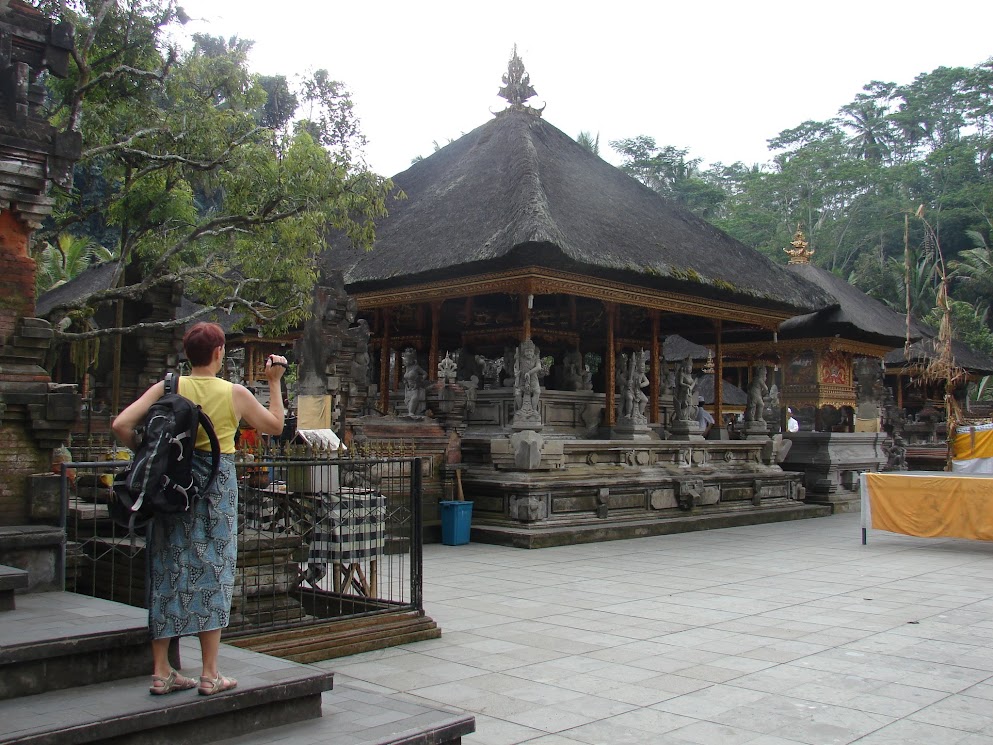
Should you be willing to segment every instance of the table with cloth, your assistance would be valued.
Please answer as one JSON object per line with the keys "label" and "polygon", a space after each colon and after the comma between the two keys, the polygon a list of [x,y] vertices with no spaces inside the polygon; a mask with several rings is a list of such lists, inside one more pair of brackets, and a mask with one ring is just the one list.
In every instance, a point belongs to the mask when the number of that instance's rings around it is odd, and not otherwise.
{"label": "table with cloth", "polygon": [[963,474],[940,472],[903,472],[867,473],[860,476],[862,543],[866,542],[867,528],[922,537],[949,537],[993,541],[993,474]]}

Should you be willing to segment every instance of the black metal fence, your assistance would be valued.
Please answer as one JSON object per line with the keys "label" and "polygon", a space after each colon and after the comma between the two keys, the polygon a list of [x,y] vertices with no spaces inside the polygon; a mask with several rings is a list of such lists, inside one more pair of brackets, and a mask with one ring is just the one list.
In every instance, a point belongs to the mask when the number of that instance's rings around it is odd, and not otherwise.
{"label": "black metal fence", "polygon": [[[422,460],[417,458],[344,457],[342,453],[324,453],[296,448],[238,457],[239,498],[237,575],[228,637],[397,611],[422,610],[422,538],[421,511]],[[110,519],[107,508],[113,498],[112,477],[127,461],[66,462],[63,468],[63,508],[67,545],[64,565],[67,590],[143,607],[147,604],[144,533],[133,535]]]}

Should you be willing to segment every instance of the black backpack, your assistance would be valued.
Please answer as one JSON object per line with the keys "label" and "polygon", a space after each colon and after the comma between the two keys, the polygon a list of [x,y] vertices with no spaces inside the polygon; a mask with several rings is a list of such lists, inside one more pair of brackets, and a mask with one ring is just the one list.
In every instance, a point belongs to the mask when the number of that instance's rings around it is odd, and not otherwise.
{"label": "black backpack", "polygon": [[[135,530],[143,528],[159,513],[178,513],[188,511],[193,507],[194,501],[210,488],[220,468],[220,445],[211,421],[198,405],[178,393],[178,378],[169,372],[164,380],[165,394],[151,405],[145,419],[143,436],[128,467],[116,475],[114,481],[114,497],[110,505],[110,515],[114,522],[128,529],[133,536]],[[201,489],[196,482],[193,471],[193,455],[199,427],[204,429],[211,443],[212,465],[210,478]]]}

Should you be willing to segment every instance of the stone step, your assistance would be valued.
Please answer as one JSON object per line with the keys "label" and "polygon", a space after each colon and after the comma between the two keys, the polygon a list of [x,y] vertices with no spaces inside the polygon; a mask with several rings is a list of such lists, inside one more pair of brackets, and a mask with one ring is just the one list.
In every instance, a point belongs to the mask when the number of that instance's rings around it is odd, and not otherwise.
{"label": "stone step", "polygon": [[335,684],[334,693],[325,693],[321,718],[273,728],[216,742],[211,745],[285,745],[311,743],[332,743],[336,745],[458,745],[463,737],[475,732],[475,717],[452,708],[432,708],[401,694],[385,695],[377,691],[367,690],[356,680]]}
{"label": "stone step", "polygon": [[[97,683],[148,673],[150,658],[146,610],[73,593],[44,592],[19,595],[16,609],[4,613],[0,635],[0,700],[33,695],[76,686],[82,681]],[[174,665],[180,661],[173,651]]]}
{"label": "stone step", "polygon": [[28,588],[29,580],[28,572],[25,570],[0,564],[0,611],[10,611],[15,609],[15,591]]}
{"label": "stone step", "polygon": [[420,611],[408,611],[339,621],[303,628],[233,639],[229,643],[244,648],[298,662],[311,663],[412,642],[441,637],[441,631],[433,620]]}
{"label": "stone step", "polygon": [[683,515],[655,519],[612,517],[600,520],[573,521],[557,524],[552,522],[534,523],[527,525],[499,525],[474,523],[471,528],[471,541],[528,549],[653,536],[824,517],[831,514],[831,506],[784,501],[783,505],[755,508],[750,506],[713,512],[701,507]]}
{"label": "stone step", "polygon": [[[222,645],[218,665],[224,675],[238,679],[238,689],[213,696],[199,696],[196,690],[180,691],[164,696],[149,695],[150,675],[143,675],[0,701],[1,745],[75,745],[98,742],[114,745],[169,745],[179,742],[211,742],[321,716],[322,693],[332,688],[334,673]],[[199,656],[196,640],[182,639],[182,654],[192,660]],[[199,665],[189,665],[183,672],[195,678],[199,671]]]}

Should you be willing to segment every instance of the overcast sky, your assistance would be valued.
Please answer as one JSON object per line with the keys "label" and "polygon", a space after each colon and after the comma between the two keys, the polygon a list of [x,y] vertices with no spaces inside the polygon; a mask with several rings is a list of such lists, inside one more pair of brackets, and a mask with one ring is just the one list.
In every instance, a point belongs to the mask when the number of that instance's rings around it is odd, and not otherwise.
{"label": "overcast sky", "polygon": [[873,79],[907,84],[920,73],[942,66],[973,66],[993,57],[993,4],[987,0],[950,0],[927,4],[871,0],[804,3],[769,0],[671,3],[622,0],[593,5],[542,0],[489,2],[334,0],[179,0],[195,21],[187,29],[255,40],[250,66],[256,73],[294,75],[323,67],[350,89],[368,145],[364,154],[372,169],[388,177],[408,168],[413,157],[431,155],[434,140],[442,145],[485,123],[503,103],[496,95],[515,43],[545,110],[543,118],[574,138],[584,129],[600,136],[602,157],[619,162],[608,141],[649,134],[658,144],[689,148],[691,157],[727,162],[764,163],[770,159],[766,140],[808,119],[828,119]]}

